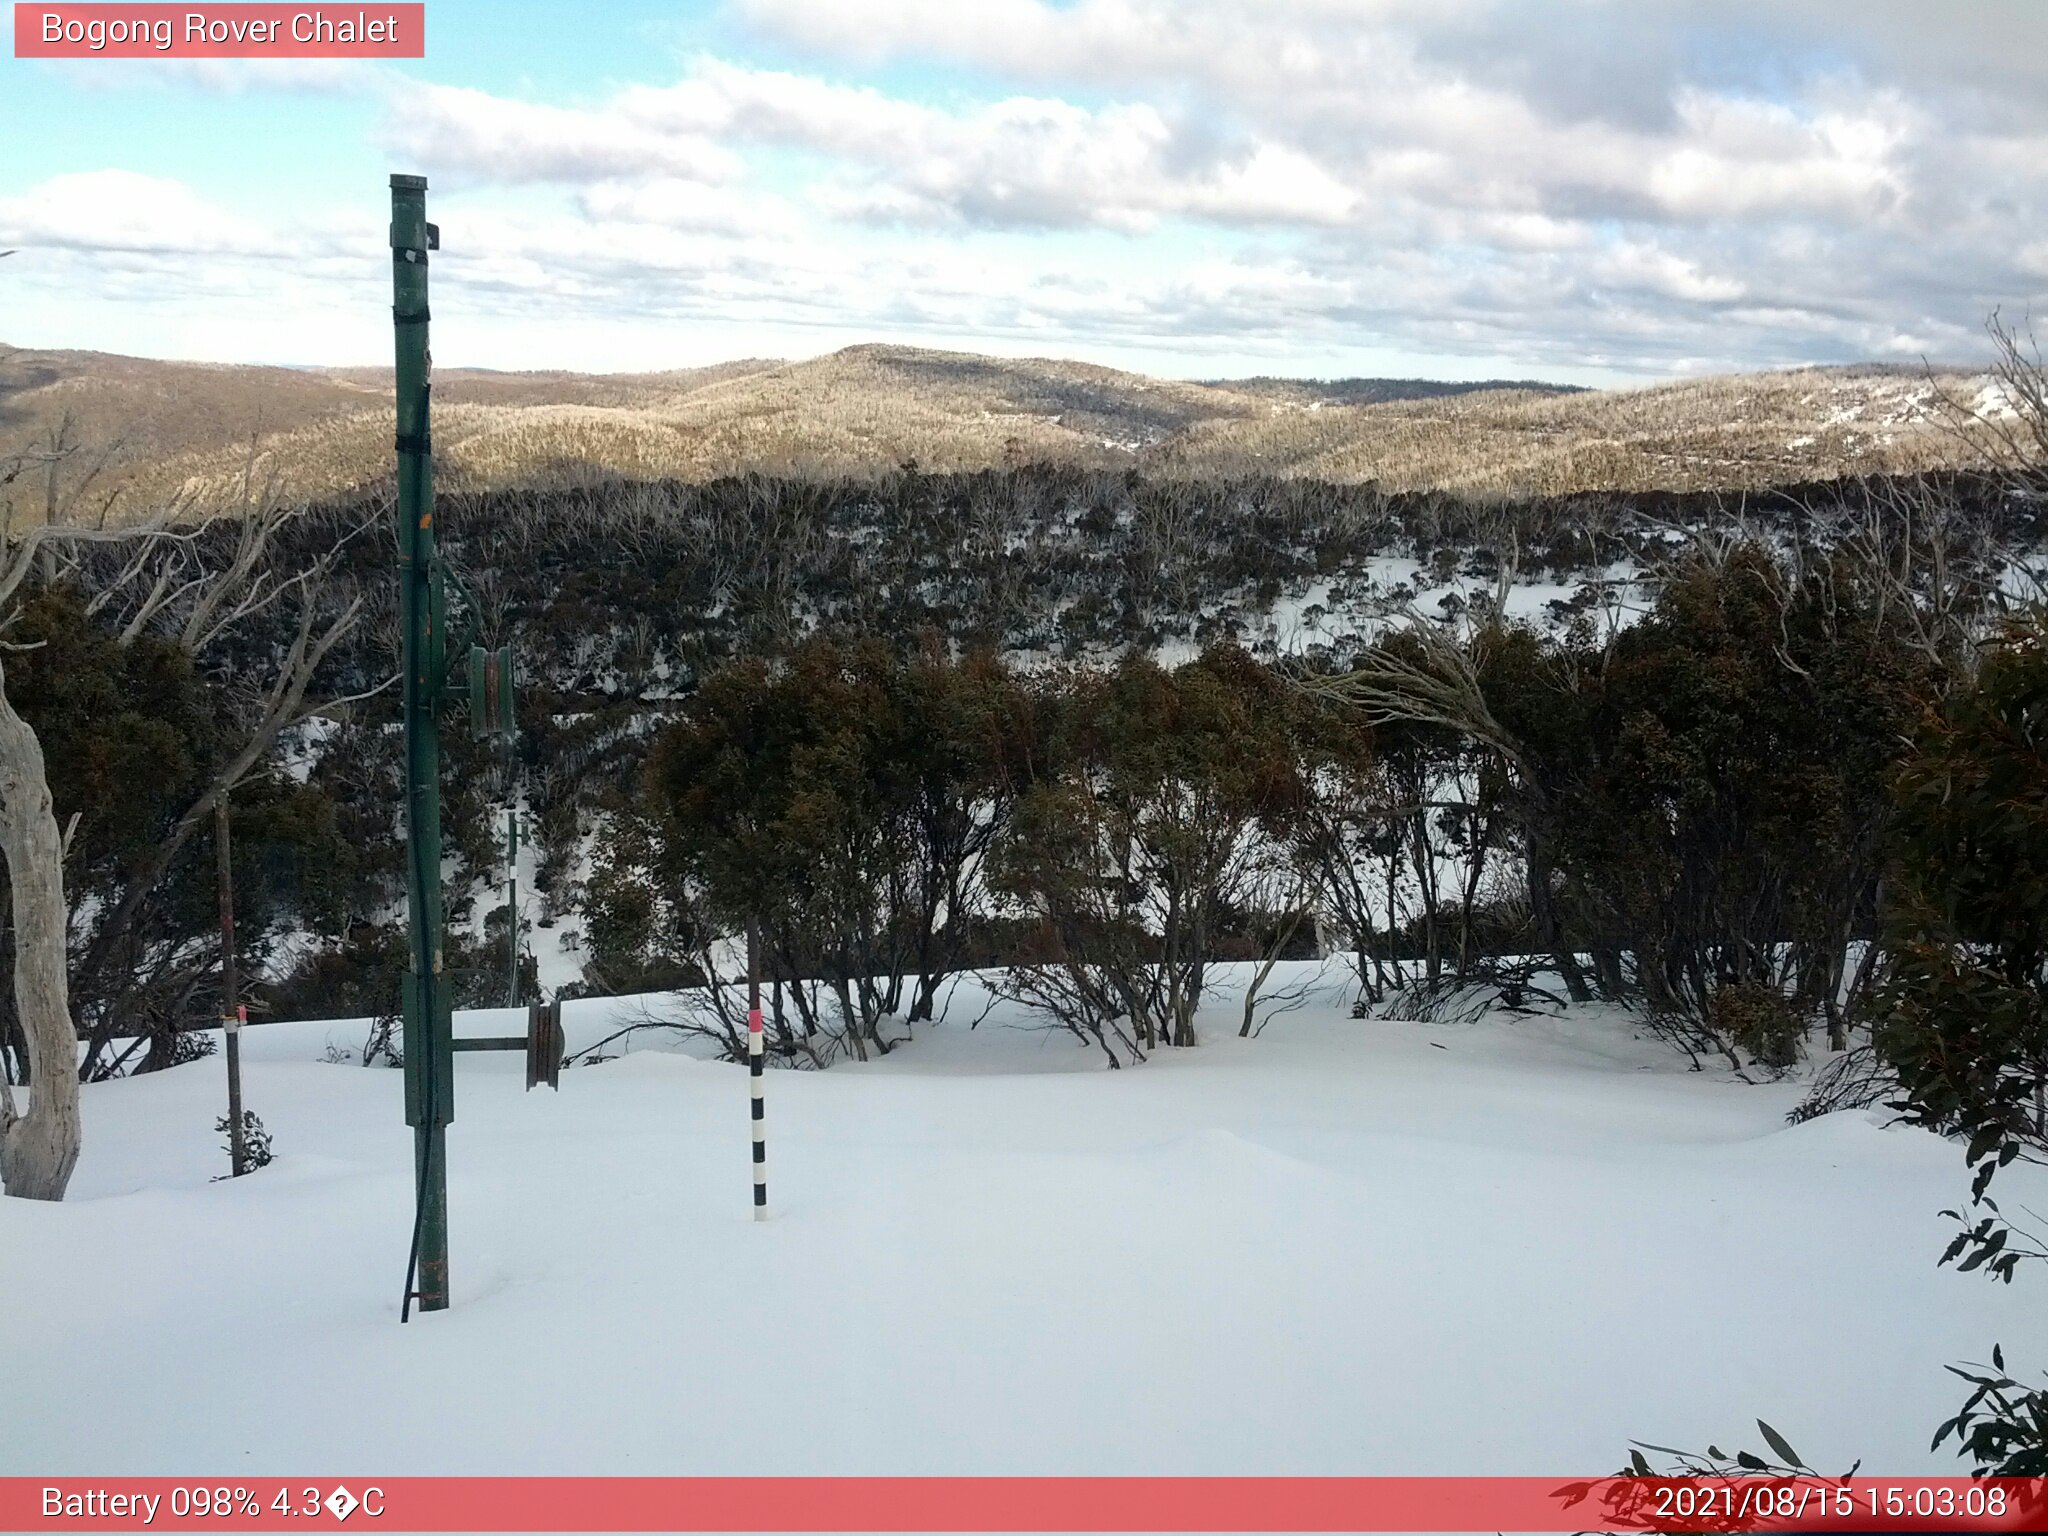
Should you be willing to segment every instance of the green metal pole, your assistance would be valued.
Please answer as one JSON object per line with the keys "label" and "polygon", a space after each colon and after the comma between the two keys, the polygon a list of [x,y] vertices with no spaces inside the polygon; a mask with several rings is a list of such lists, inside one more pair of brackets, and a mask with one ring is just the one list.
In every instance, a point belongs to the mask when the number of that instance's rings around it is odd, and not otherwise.
{"label": "green metal pole", "polygon": [[417,1197],[414,1253],[418,1284],[408,1283],[408,1306],[415,1297],[424,1312],[448,1306],[448,1247],[446,1197],[446,1126],[452,1119],[452,1018],[447,1009],[441,927],[439,760],[438,716],[445,666],[438,564],[435,550],[429,404],[428,253],[436,234],[425,221],[425,177],[391,176],[394,305],[398,540],[401,589],[410,951],[404,1017],[408,1123],[414,1127]]}

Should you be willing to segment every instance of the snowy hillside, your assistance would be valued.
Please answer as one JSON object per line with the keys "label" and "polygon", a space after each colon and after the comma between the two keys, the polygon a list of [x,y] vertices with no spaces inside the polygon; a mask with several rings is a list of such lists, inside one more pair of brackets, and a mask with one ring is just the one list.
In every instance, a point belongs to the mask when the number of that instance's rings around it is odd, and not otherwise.
{"label": "snowy hillside", "polygon": [[[692,480],[793,471],[868,479],[912,458],[929,470],[976,472],[1019,462],[1214,480],[1257,474],[1519,497],[1587,490],[1732,489],[1978,463],[1942,426],[1957,408],[1996,414],[2010,407],[1992,375],[1973,369],[1883,366],[1803,367],[1679,378],[1645,387],[1582,390],[1525,379],[1475,383],[1383,378],[1208,380],[1151,377],[1069,359],[1001,357],[868,343],[797,361],[754,359],[646,374],[507,373],[451,367],[435,369],[436,473],[444,492],[574,486],[606,477]],[[287,468],[294,494],[320,500],[376,486],[390,476],[390,368],[230,367],[88,352],[0,347],[0,456],[31,449],[61,429],[89,449],[55,479],[55,495],[84,515],[115,486],[124,508],[240,509],[252,456],[271,474]]]}
{"label": "snowy hillside", "polygon": [[[230,1185],[212,1127],[224,1094],[219,1058],[85,1089],[86,1151],[68,1202],[0,1201],[0,1351],[14,1398],[62,1405],[9,1423],[4,1473],[274,1473],[372,1467],[383,1473],[1597,1473],[1617,1465],[1631,1437],[1697,1447],[1769,1417],[1821,1468],[1953,1472],[1926,1443],[1957,1397],[1945,1361],[2048,1350],[2037,1296],[1934,1268],[1965,1173],[1959,1148],[1860,1111],[1786,1127],[1798,1089],[1693,1073],[1610,1011],[1450,1025],[1348,1019],[1338,986],[1240,1041],[1228,971],[1209,995],[1201,1046],[1116,1072],[1065,1036],[1009,1027],[963,987],[952,1018],[878,1062],[768,1078],[773,1221],[749,1221],[745,1073],[653,1047],[564,1073],[560,1093],[525,1093],[517,1055],[462,1055],[451,1149],[452,1311],[398,1323],[413,1174],[397,1073],[322,1058],[361,1044],[360,1024],[275,1025],[250,1033],[247,1098],[276,1136],[277,1163]],[[587,1048],[639,1004],[571,1003],[572,1044]],[[2014,1209],[2048,1192],[2048,1175],[2016,1167],[2000,1189]],[[509,1015],[470,1014],[458,1034],[504,1033]]]}

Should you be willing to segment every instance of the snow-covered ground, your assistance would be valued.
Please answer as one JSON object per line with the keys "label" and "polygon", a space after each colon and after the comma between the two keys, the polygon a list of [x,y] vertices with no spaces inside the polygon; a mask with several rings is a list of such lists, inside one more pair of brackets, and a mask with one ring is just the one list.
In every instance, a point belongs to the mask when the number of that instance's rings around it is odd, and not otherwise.
{"label": "snow-covered ground", "polygon": [[[453,1308],[400,1326],[398,1304],[411,1216],[411,1161],[396,1072],[321,1059],[361,1041],[355,1025],[280,1025],[249,1032],[246,1098],[275,1135],[278,1161],[244,1180],[220,1183],[221,1060],[86,1090],[86,1151],[68,1202],[0,1201],[0,1474],[282,1474],[348,1466],[382,1473],[1597,1473],[1617,1467],[1632,1436],[1678,1446],[1750,1444],[1761,1414],[1824,1470],[1959,1471],[1927,1441],[1964,1389],[1941,1365],[2003,1345],[2019,1364],[2048,1362],[2048,1315],[2026,1279],[2009,1288],[1934,1267],[1966,1178],[1959,1148],[1860,1111],[1787,1128],[1797,1088],[1698,1075],[1608,1011],[1454,1026],[1348,1019],[1336,993],[1239,1041],[1226,987],[1197,1047],[1116,1072],[1067,1038],[988,1023],[933,1027],[882,1061],[768,1079],[772,1221],[750,1221],[745,1071],[653,1048],[564,1073],[560,1093],[525,1093],[519,1056],[463,1054],[450,1148]],[[2048,1195],[2048,1175],[2017,1168],[2000,1177],[2009,1209]],[[624,1005],[570,1004],[573,1039],[595,1040]],[[460,1033],[506,1033],[511,1015],[463,1015]]]}

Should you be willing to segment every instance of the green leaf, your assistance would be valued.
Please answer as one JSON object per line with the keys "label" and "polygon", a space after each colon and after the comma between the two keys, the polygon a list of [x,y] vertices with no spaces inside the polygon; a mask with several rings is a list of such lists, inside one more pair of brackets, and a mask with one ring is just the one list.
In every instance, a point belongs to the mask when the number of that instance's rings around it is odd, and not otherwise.
{"label": "green leaf", "polygon": [[1780,1459],[1781,1464],[1791,1468],[1803,1467],[1805,1464],[1784,1438],[1769,1424],[1759,1419],[1757,1423],[1760,1432],[1771,1449]]}

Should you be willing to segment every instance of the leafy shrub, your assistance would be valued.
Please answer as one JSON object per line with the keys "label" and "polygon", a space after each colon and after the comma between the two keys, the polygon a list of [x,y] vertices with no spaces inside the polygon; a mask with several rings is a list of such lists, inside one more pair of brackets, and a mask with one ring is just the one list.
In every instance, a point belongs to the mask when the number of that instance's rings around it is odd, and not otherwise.
{"label": "leafy shrub", "polygon": [[[246,1173],[267,1165],[274,1159],[271,1137],[260,1118],[252,1110],[244,1109],[241,1118]],[[233,1154],[232,1121],[224,1114],[216,1122],[216,1131],[229,1139],[223,1143],[222,1150]]]}
{"label": "leafy shrub", "polygon": [[217,1053],[217,1044],[210,1033],[199,1031],[180,1032],[174,1038],[167,1065],[173,1066],[186,1064],[212,1056]]}
{"label": "leafy shrub", "polygon": [[2048,1157],[2048,628],[2040,614],[2010,631],[1984,662],[1976,685],[1926,716],[1914,755],[1897,778],[1905,880],[1893,921],[1900,933],[1892,976],[1881,995],[1880,1049],[1899,1072],[1903,1093],[1900,1107],[1911,1122],[1969,1137],[1967,1159],[1978,1171],[1973,1193],[1981,1197],[1995,1170],[2019,1156]]}
{"label": "leafy shrub", "polygon": [[1729,982],[1716,987],[1709,999],[1709,1026],[1734,1043],[1760,1065],[1776,1069],[1788,1068],[1796,1062],[1803,1029],[1789,1001],[1777,987],[1755,982]]}
{"label": "leafy shrub", "polygon": [[1991,1366],[1947,1367],[1976,1388],[1958,1413],[1939,1428],[1933,1443],[1936,1448],[1952,1435],[1956,1439],[1958,1454],[1973,1460],[1979,1476],[2040,1478],[2048,1475],[2048,1390],[2025,1387],[2006,1373],[2001,1350],[1993,1348]]}

